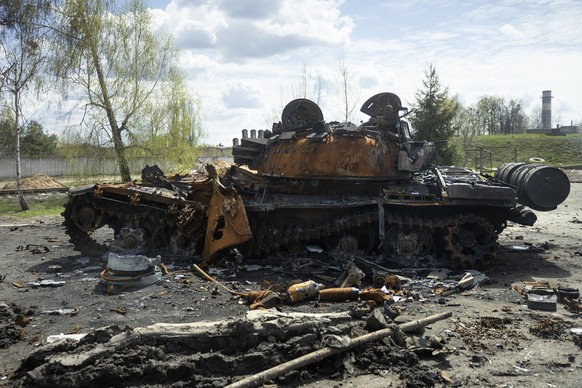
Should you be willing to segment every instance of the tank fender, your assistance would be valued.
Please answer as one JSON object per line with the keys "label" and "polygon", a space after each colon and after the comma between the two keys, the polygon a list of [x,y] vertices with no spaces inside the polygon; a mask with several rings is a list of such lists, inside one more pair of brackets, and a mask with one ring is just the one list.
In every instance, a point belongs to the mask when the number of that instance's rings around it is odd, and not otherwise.
{"label": "tank fender", "polygon": [[86,185],[74,187],[71,187],[68,192],[69,197],[74,197],[82,195],[88,193],[92,192],[96,185],[92,184],[88,185]]}
{"label": "tank fender", "polygon": [[216,253],[226,248],[238,245],[251,239],[252,235],[243,200],[233,186],[226,187],[221,184],[217,175],[212,176],[213,186],[213,193],[208,210],[207,219],[208,219],[203,254],[205,261],[210,261]]}

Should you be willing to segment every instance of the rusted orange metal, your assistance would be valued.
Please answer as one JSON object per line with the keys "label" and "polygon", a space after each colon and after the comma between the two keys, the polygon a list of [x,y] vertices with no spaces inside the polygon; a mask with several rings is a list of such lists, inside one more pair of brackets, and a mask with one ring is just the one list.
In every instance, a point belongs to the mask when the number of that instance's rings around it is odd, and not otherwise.
{"label": "rusted orange metal", "polygon": [[211,259],[215,253],[223,249],[243,243],[251,239],[252,235],[244,204],[242,199],[235,189],[230,187],[226,188],[219,182],[216,176],[213,179],[214,193],[210,201],[208,212],[208,218],[203,255],[204,259],[207,261]]}
{"label": "rusted orange metal", "polygon": [[344,177],[351,179],[358,178],[383,179],[387,177],[396,178],[407,178],[411,174],[399,170],[397,166],[399,151],[398,145],[393,142],[384,142],[379,135],[363,131],[350,131],[349,135],[344,134],[338,135],[331,133],[322,134],[319,138],[310,137],[305,133],[295,134],[293,140],[281,140],[271,146],[266,150],[265,159],[259,168],[259,174],[263,175],[290,178],[340,179]]}

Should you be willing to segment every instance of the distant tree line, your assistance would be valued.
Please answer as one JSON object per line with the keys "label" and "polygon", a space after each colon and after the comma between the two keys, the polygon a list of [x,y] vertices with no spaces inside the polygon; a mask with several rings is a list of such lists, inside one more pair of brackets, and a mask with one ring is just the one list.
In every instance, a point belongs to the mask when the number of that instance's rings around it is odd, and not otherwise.
{"label": "distant tree line", "polygon": [[[20,134],[20,151],[22,156],[27,157],[39,157],[37,156],[48,157],[58,155],[58,136],[55,134],[47,134],[40,123],[34,120],[32,120],[20,126],[19,130]],[[8,109],[1,113],[0,122],[0,154],[6,156],[14,156],[16,153],[16,139],[14,135],[14,119]]]}
{"label": "distant tree line", "polygon": [[[474,137],[483,135],[512,134],[524,133],[528,127],[534,127],[539,124],[537,116],[541,116],[541,111],[536,115],[529,117],[525,114],[521,102],[514,99],[507,100],[498,96],[482,96],[476,104],[468,107],[463,106],[457,96],[451,96],[447,87],[441,85],[435,66],[430,63],[422,83],[423,87],[417,90],[409,119],[413,130],[413,135],[416,140],[427,140],[437,142],[437,155],[435,162],[441,164],[453,164],[457,155],[471,146]],[[455,136],[459,137],[462,150],[458,150],[451,140]]]}

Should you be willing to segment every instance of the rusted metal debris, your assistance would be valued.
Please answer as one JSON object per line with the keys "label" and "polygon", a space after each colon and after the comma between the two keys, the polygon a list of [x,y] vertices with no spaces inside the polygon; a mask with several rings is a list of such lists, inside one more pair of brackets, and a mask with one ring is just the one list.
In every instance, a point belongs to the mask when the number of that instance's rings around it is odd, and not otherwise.
{"label": "rusted metal debris", "polygon": [[558,317],[549,317],[547,318],[543,318],[537,323],[529,328],[529,332],[541,338],[548,339],[566,339],[567,335],[566,331],[571,325],[571,324]]}
{"label": "rusted metal debris", "polygon": [[50,250],[46,245],[28,244],[26,246],[22,245],[17,246],[16,249],[17,252],[22,251],[29,251],[34,254],[43,254],[49,252],[50,252]]}
{"label": "rusted metal debris", "polygon": [[537,310],[556,311],[558,302],[564,304],[565,309],[575,313],[582,312],[582,304],[580,300],[580,294],[578,289],[570,287],[558,285],[557,287],[552,285],[548,282],[523,282],[523,285],[515,284],[512,288],[522,295],[526,297],[526,301],[528,308]]}

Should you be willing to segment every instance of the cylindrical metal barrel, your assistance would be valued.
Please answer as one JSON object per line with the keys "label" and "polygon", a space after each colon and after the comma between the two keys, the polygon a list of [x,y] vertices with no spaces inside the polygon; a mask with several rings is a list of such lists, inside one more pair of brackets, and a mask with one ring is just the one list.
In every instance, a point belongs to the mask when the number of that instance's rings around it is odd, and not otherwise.
{"label": "cylindrical metal barrel", "polygon": [[567,198],[570,190],[570,183],[566,174],[558,168],[544,165],[520,163],[507,163],[496,169],[495,178],[517,188],[517,196],[518,202],[535,210],[546,211],[553,210]]}
{"label": "cylindrical metal barrel", "polygon": [[320,300],[325,301],[336,301],[357,300],[359,295],[359,290],[354,287],[347,287],[343,288],[334,288],[324,289],[319,291],[319,296]]}

